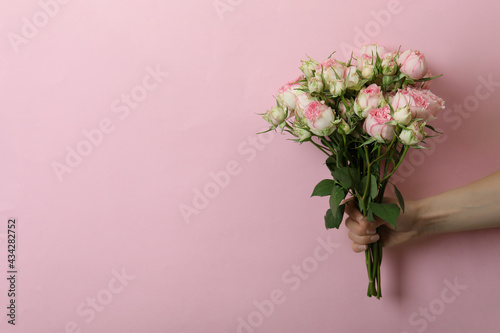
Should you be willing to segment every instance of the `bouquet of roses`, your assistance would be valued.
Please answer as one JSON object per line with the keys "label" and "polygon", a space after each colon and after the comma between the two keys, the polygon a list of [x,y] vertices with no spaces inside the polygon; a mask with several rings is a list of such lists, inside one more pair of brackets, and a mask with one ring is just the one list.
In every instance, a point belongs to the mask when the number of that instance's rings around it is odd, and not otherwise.
{"label": "bouquet of roses", "polygon": [[[304,75],[282,86],[276,98],[277,105],[263,114],[263,118],[271,124],[270,130],[286,131],[295,137],[294,142],[309,142],[327,155],[326,164],[333,178],[319,181],[311,196],[329,196],[329,207],[325,216],[326,228],[338,228],[342,222],[346,196],[352,196],[364,216],[372,222],[376,216],[395,226],[400,210],[404,210],[404,200],[399,190],[393,184],[398,203],[383,203],[384,192],[392,176],[401,164],[410,148],[425,148],[419,144],[431,135],[425,132],[426,127],[435,134],[439,133],[426,123],[435,119],[439,111],[444,108],[444,101],[429,90],[430,81],[438,77],[430,74],[424,55],[416,50],[389,52],[382,45],[364,45],[357,57],[351,56],[348,62],[342,62],[331,57],[320,63],[312,59],[303,60],[300,69]],[[366,263],[369,277],[368,296],[381,297],[380,268],[382,257],[382,245],[379,240],[366,250]]]}

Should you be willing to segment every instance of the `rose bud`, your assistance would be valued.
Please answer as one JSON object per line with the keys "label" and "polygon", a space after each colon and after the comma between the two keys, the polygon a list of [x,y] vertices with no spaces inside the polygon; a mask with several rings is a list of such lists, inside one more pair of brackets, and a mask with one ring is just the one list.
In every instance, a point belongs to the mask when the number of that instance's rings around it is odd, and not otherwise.
{"label": "rose bud", "polygon": [[310,92],[311,93],[315,92],[319,92],[323,91],[324,86],[322,78],[317,76],[315,76],[308,79],[308,88]]}
{"label": "rose bud", "polygon": [[313,77],[318,66],[319,65],[318,62],[312,59],[308,59],[310,60],[302,60],[302,66],[299,67],[299,68],[303,73],[306,78],[308,78]]}
{"label": "rose bud", "polygon": [[394,132],[395,126],[387,123],[393,120],[390,114],[390,108],[386,105],[385,107],[370,110],[363,126],[364,131],[374,138],[380,142],[386,142],[392,140],[394,136]]}
{"label": "rose bud", "polygon": [[301,142],[308,140],[311,136],[312,135],[311,132],[304,128],[300,125],[296,123],[293,126],[293,132],[295,135],[299,140]]}
{"label": "rose bud", "polygon": [[406,128],[403,129],[400,134],[399,137],[402,144],[410,146],[414,145],[420,142],[425,138],[425,134],[424,130],[425,126],[425,122],[422,122],[416,121]]}
{"label": "rose bud", "polygon": [[423,54],[416,50],[415,51],[411,50],[407,50],[400,54],[397,61],[400,66],[400,71],[405,74],[412,79],[420,79],[424,77],[428,70],[427,62]]}
{"label": "rose bud", "polygon": [[387,53],[381,57],[382,61],[381,65],[382,67],[382,73],[385,75],[392,75],[396,73],[397,71],[397,56],[395,52],[390,52],[392,53]]}
{"label": "rose bud", "polygon": [[280,125],[286,118],[286,112],[280,107],[275,107],[270,110],[267,111],[263,116],[264,119],[272,125],[276,127]]}
{"label": "rose bud", "polygon": [[347,68],[346,67],[344,78],[345,76],[345,84],[347,89],[352,88],[356,89],[357,86],[360,80],[360,78],[357,72],[356,67],[352,66]]}

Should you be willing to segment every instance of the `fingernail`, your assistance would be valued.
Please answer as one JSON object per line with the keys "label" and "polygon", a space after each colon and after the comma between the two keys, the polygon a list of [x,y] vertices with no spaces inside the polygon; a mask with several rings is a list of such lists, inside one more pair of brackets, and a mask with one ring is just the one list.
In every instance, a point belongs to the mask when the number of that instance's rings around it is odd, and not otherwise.
{"label": "fingernail", "polygon": [[359,250],[364,251],[368,248],[367,247],[366,245],[358,245]]}
{"label": "fingernail", "polygon": [[366,230],[367,234],[375,234],[376,233],[376,229],[368,229]]}
{"label": "fingernail", "polygon": [[378,240],[379,239],[379,235],[377,234],[375,235],[374,235],[370,238],[371,242],[372,240],[373,242]]}

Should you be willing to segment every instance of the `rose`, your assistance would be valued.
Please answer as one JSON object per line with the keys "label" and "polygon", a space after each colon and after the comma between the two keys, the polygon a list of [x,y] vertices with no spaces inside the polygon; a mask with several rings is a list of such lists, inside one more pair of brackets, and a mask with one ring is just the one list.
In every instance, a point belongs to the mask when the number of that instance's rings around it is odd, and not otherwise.
{"label": "rose", "polygon": [[299,142],[302,142],[308,140],[311,136],[311,132],[304,128],[299,124],[298,123],[294,123],[293,127],[293,131],[294,135],[298,138]]}
{"label": "rose", "polygon": [[367,56],[373,57],[373,62],[376,58],[377,53],[380,57],[389,52],[384,47],[377,44],[366,44],[368,45],[363,45],[360,50],[360,56],[363,55],[369,55]]}
{"label": "rose", "polygon": [[371,85],[360,91],[355,101],[354,106],[354,110],[357,115],[362,118],[366,118],[369,111],[379,107],[386,103],[385,102],[383,94],[379,86],[375,84],[371,84]]}
{"label": "rose", "polygon": [[371,55],[364,54],[357,58],[357,68],[361,73],[362,78],[369,79],[373,76],[374,70],[374,68],[373,59]]}
{"label": "rose", "polygon": [[313,76],[319,64],[318,63],[318,62],[312,59],[308,59],[310,60],[302,60],[302,66],[299,67],[299,68],[303,73],[306,78],[309,78]]}
{"label": "rose", "polygon": [[381,63],[382,69],[382,73],[385,75],[392,75],[396,73],[397,71],[397,54],[394,52],[389,52],[391,53],[387,53],[381,57],[382,62]]}
{"label": "rose", "polygon": [[278,90],[277,100],[282,106],[288,108],[289,111],[292,112],[296,109],[296,99],[298,94],[302,94],[303,92],[295,89],[297,89],[303,84],[299,81],[305,77],[301,76],[287,83]]}
{"label": "rose", "polygon": [[444,108],[444,101],[430,91],[425,89],[419,89],[408,87],[397,92],[391,100],[391,104],[394,110],[402,109],[409,106],[412,115],[412,119],[421,119],[425,121],[432,120],[436,118],[439,111]]}
{"label": "rose", "polygon": [[338,106],[338,110],[343,119],[348,119],[348,117],[354,113],[354,111],[352,107],[352,103],[350,100],[346,99],[342,101],[341,101]]}
{"label": "rose", "polygon": [[328,106],[323,103],[325,102],[313,101],[306,106],[303,113],[304,119],[312,133],[319,136],[327,136],[331,134],[336,129],[335,122],[335,118],[334,111]]}
{"label": "rose", "polygon": [[402,144],[410,146],[415,145],[420,142],[425,138],[425,134],[424,130],[425,126],[425,122],[414,121],[410,126],[409,126],[403,129],[400,134],[399,137]]}
{"label": "rose", "polygon": [[345,78],[345,84],[346,88],[350,89],[351,88],[356,89],[359,83],[360,79],[359,75],[358,75],[356,67],[352,66],[351,66],[347,68],[346,68],[344,76]]}
{"label": "rose", "polygon": [[341,119],[337,126],[339,131],[343,132],[344,134],[348,134],[350,133],[352,129],[350,125],[343,119]]}
{"label": "rose", "polygon": [[317,100],[313,98],[307,93],[303,92],[302,93],[297,95],[295,101],[296,108],[295,109],[295,115],[300,118],[303,118],[303,112],[309,103],[310,103]]}
{"label": "rose", "polygon": [[323,72],[323,75],[326,81],[333,79],[343,79],[346,67],[345,65],[341,63],[334,59],[330,58],[325,60],[317,66],[317,72],[319,73]]}
{"label": "rose", "polygon": [[324,86],[322,78],[317,76],[316,76],[309,78],[307,84],[308,84],[308,88],[310,93],[323,91]]}
{"label": "rose", "polygon": [[414,50],[407,50],[400,54],[398,58],[398,63],[400,66],[400,71],[408,76],[413,79],[420,79],[424,77],[428,70],[427,62],[423,54],[417,50],[413,51]]}
{"label": "rose", "polygon": [[325,88],[335,97],[339,96],[344,89],[344,79],[346,68],[344,64],[340,63],[334,59],[327,59],[318,66],[317,73],[321,73],[326,83]]}
{"label": "rose", "polygon": [[366,79],[371,79],[374,72],[375,64],[377,57],[377,53],[381,59],[383,55],[387,53],[387,51],[384,47],[377,44],[368,44],[361,47],[359,56],[356,58],[357,62],[357,69],[361,72],[361,76]]}
{"label": "rose", "polygon": [[327,81],[327,85],[329,89],[329,90],[333,97],[337,97],[341,94],[344,89],[345,85],[345,83],[343,79],[332,79],[331,81]]}
{"label": "rose", "polygon": [[263,116],[263,118],[275,127],[280,125],[286,118],[286,112],[280,107],[275,107],[270,110],[267,111]]}
{"label": "rose", "polygon": [[404,95],[402,95],[402,90],[397,91],[399,92],[393,93],[388,93],[386,97],[392,107],[393,111],[393,117],[399,124],[404,125],[409,124],[412,119],[412,113],[410,107],[408,98]]}
{"label": "rose", "polygon": [[394,131],[395,125],[388,123],[393,120],[390,114],[390,108],[386,105],[385,107],[370,110],[363,126],[364,131],[374,138],[378,141],[384,143],[384,142],[392,140],[395,134]]}

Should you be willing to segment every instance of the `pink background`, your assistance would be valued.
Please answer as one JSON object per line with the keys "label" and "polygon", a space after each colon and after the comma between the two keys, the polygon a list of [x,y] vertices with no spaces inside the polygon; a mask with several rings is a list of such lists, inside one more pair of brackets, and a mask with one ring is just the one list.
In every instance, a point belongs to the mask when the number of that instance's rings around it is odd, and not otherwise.
{"label": "pink background", "polygon": [[[4,1],[0,2],[0,153],[0,222],[1,276],[7,275],[7,218],[17,217],[17,327],[7,324],[7,280],[0,279],[1,332],[181,332],[228,333],[239,332],[498,332],[500,304],[499,230],[488,230],[432,237],[403,248],[386,250],[382,270],[383,300],[367,299],[364,255],[352,252],[345,227],[326,231],[322,219],[328,204],[325,198],[308,198],[315,184],[329,175],[320,152],[308,145],[298,146],[277,133],[258,137],[254,134],[267,126],[257,114],[272,106],[277,89],[285,82],[299,75],[300,60],[308,55],[319,60],[337,50],[339,59],[347,55],[341,48],[371,41],[396,49],[399,45],[424,51],[434,73],[445,75],[433,84],[433,91],[446,100],[447,109],[433,125],[447,133],[435,142],[433,151],[410,155],[396,181],[407,199],[424,197],[471,182],[500,168],[500,130],[499,3],[485,0],[457,3],[453,1],[242,1],[78,0]],[[58,178],[53,165],[64,165],[69,149],[87,153]],[[120,100],[133,93],[138,102],[129,106]],[[451,291],[446,283],[457,283],[467,289]],[[83,133],[94,133],[92,145]]]}

